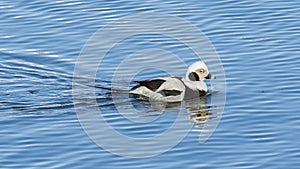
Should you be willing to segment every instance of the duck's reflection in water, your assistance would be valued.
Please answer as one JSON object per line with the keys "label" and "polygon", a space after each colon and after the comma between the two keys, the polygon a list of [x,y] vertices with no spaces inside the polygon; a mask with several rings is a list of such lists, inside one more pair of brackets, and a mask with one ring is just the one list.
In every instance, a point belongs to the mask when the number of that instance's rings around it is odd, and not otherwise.
{"label": "duck's reflection in water", "polygon": [[202,97],[204,98],[193,100],[187,101],[187,111],[189,115],[189,119],[194,123],[194,126],[192,130],[194,132],[212,132],[208,129],[211,127],[207,126],[210,124],[206,123],[211,119],[215,118],[216,114],[213,113],[216,108],[216,106],[210,105],[212,103],[207,103],[207,99],[206,97]]}
{"label": "duck's reflection in water", "polygon": [[178,113],[187,112],[187,116],[194,125],[192,131],[197,132],[210,132],[204,128],[208,127],[207,121],[216,117],[216,114],[213,113],[216,108],[216,106],[212,105],[210,105],[209,100],[207,97],[200,97],[202,98],[198,98],[176,103],[172,103],[149,101],[148,104],[149,104],[147,114],[150,116],[159,116],[163,113],[173,112],[177,110]]}

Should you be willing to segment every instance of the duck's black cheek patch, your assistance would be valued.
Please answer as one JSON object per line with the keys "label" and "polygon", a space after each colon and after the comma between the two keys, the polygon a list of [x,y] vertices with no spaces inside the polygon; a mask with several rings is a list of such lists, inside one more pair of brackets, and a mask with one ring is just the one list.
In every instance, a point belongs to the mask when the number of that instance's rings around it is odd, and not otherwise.
{"label": "duck's black cheek patch", "polygon": [[188,78],[192,81],[199,81],[200,79],[198,75],[194,72],[190,72],[192,73],[189,73]]}
{"label": "duck's black cheek patch", "polygon": [[164,90],[157,92],[161,94],[164,96],[177,96],[181,94],[183,92],[176,90]]}

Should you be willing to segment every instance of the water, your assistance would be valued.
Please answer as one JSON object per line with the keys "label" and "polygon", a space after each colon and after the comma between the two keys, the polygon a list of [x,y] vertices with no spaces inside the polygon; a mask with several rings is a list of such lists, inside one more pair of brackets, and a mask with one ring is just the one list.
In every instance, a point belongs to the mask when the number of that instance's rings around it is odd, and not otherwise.
{"label": "water", "polygon": [[[88,2],[71,0],[50,2],[41,0],[32,2],[22,1],[0,1],[0,106],[0,121],[1,125],[0,136],[0,168],[198,168],[299,168],[299,139],[300,117],[298,112],[300,91],[298,84],[300,80],[299,55],[300,54],[298,37],[300,33],[299,1],[288,2],[271,0],[257,1],[239,1],[233,0],[224,2],[214,1],[177,1],[167,2],[158,0],[145,2],[117,1],[92,1]],[[157,156],[138,159],[114,155],[99,147],[87,136],[81,127],[75,112],[72,97],[72,76],[76,60],[84,44],[93,33],[116,19],[146,11],[160,12],[177,16],[193,24],[203,31],[213,44],[221,59],[226,74],[227,90],[226,106],[221,120],[215,132],[205,144],[199,144],[199,132],[191,132],[174,148]],[[127,134],[133,136],[152,136],[164,130],[177,116],[171,113],[159,114],[159,121],[140,128],[133,126],[116,114],[111,105],[110,95],[97,88],[98,100],[107,115],[108,120]],[[196,61],[189,51],[175,44],[167,43],[160,37],[156,46],[173,51],[184,56],[184,60],[189,64]],[[144,48],[145,42],[138,41],[121,47],[109,54],[115,56],[128,54],[136,47]],[[105,72],[98,72],[97,76],[109,81],[111,71],[118,62],[114,58],[103,62]],[[147,70],[135,78],[142,79],[152,78],[167,73],[159,70]],[[178,75],[184,75],[185,67],[173,65],[178,71]],[[142,110],[147,103],[135,102]],[[154,60],[152,64],[159,60]]]}

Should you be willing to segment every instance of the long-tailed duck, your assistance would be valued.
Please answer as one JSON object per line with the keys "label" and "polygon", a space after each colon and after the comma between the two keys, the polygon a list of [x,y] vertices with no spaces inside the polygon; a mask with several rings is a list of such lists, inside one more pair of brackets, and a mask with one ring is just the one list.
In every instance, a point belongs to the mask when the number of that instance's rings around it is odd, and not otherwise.
{"label": "long-tailed duck", "polygon": [[185,99],[190,99],[206,95],[207,91],[207,84],[202,80],[207,79],[212,79],[214,78],[209,72],[207,67],[205,63],[201,61],[198,61],[189,66],[188,70],[187,70],[185,78],[177,77],[164,77],[147,80],[137,82],[140,83],[133,87],[130,91],[130,93],[143,96],[156,101],[173,102],[177,102],[181,101]]}

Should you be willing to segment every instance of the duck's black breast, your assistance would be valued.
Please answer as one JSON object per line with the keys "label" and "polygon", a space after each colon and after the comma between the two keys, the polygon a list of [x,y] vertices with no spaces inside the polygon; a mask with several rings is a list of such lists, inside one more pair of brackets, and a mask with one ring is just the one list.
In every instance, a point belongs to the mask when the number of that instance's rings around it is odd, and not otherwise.
{"label": "duck's black breast", "polygon": [[204,96],[208,93],[207,92],[203,90],[196,90],[196,91],[189,88],[184,82],[184,80],[183,82],[181,78],[174,77],[178,79],[184,84],[185,88],[185,94],[184,92],[185,99],[190,99]]}
{"label": "duck's black breast", "polygon": [[198,91],[193,90],[186,86],[185,87],[185,99],[192,99],[202,97],[206,95],[207,93],[206,91],[202,90],[196,90]]}

